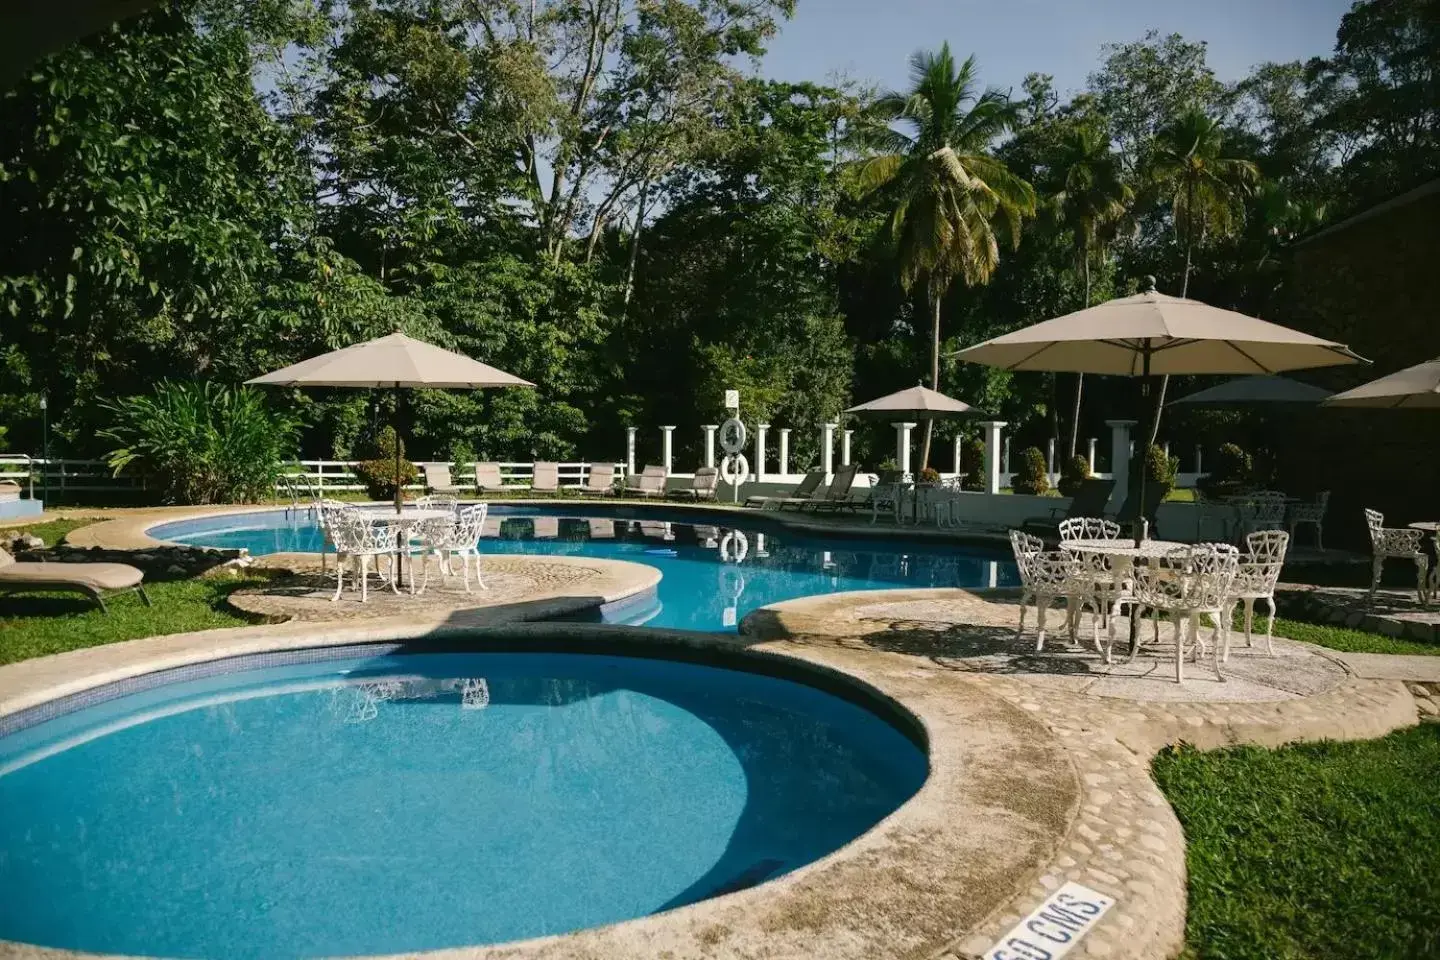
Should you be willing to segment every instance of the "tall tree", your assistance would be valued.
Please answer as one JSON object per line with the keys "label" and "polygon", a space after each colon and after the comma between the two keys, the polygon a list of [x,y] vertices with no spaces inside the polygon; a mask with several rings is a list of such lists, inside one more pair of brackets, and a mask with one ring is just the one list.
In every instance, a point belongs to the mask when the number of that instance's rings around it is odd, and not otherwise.
{"label": "tall tree", "polygon": [[[1062,143],[1062,150],[1051,167],[1056,190],[1050,202],[1073,239],[1076,261],[1082,271],[1084,291],[1082,309],[1091,305],[1091,266],[1097,258],[1102,258],[1115,230],[1127,215],[1134,191],[1125,181],[1119,157],[1113,152],[1103,131],[1093,126],[1082,126],[1072,130]],[[1067,457],[1073,458],[1076,454],[1085,375],[1079,374],[1077,378]]]}
{"label": "tall tree", "polygon": [[[867,140],[879,152],[856,167],[861,191],[879,197],[889,210],[889,234],[897,248],[901,284],[908,290],[923,280],[931,309],[930,378],[932,390],[940,385],[941,302],[956,277],[970,286],[986,284],[998,265],[1000,238],[1007,233],[1012,245],[1019,245],[1021,217],[1035,212],[1035,190],[989,152],[998,137],[1014,125],[1017,110],[1006,94],[993,88],[979,92],[974,56],[957,66],[947,42],[937,53],[917,52],[911,59],[912,88],[907,92],[888,92],[876,102],[876,115],[883,124],[868,131]],[[933,437],[933,422],[927,420],[920,463],[927,466]],[[890,126],[894,122],[909,128],[909,134]]]}

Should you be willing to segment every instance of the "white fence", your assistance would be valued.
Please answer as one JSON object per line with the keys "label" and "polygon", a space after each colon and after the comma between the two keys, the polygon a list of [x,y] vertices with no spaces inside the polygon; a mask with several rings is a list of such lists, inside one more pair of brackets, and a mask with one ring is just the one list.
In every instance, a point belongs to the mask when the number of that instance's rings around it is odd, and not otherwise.
{"label": "white fence", "polygon": [[[305,492],[320,495],[332,493],[361,491],[365,488],[354,471],[357,461],[302,460],[293,462],[282,471],[283,477]],[[529,462],[499,462],[503,489],[528,490],[532,483],[534,464]],[[581,488],[588,480],[591,462],[558,462],[560,487]],[[454,470],[454,465],[447,461],[416,461],[417,468],[439,465],[452,468],[452,481],[456,487],[473,490],[475,486],[474,464],[465,464],[463,470]],[[422,478],[406,486],[407,490],[422,492],[426,489]],[[624,464],[616,464],[617,476],[623,476]],[[287,490],[283,480],[279,487],[281,491]]]}

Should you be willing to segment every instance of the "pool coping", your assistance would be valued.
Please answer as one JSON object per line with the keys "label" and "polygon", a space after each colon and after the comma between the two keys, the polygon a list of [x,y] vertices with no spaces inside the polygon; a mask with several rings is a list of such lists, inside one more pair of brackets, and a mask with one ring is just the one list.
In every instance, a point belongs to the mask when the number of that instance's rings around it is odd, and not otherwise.
{"label": "pool coping", "polygon": [[[777,958],[825,956],[831,960],[878,960],[941,954],[1037,877],[1041,864],[1054,855],[1077,811],[1081,789],[1074,766],[1049,732],[1024,710],[956,676],[920,675],[899,655],[756,641],[742,636],[593,624],[535,623],[497,626],[386,624],[382,623],[258,626],[129,641],[0,667],[0,715],[148,673],[242,656],[367,643],[452,644],[530,649],[562,644],[577,649],[745,664],[835,691],[844,689],[873,704],[876,697],[917,722],[929,749],[931,772],[917,794],[872,829],[837,851],[766,884],[654,915],[558,936],[483,947],[458,947],[406,955],[469,960],[586,960],[598,957]],[[95,955],[0,941],[0,957],[69,958]]]}

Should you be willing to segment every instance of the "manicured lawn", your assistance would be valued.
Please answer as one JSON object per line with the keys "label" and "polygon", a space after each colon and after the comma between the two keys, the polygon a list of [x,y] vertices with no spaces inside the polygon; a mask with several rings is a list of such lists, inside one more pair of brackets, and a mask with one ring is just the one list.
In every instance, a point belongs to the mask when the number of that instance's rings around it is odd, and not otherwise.
{"label": "manicured lawn", "polygon": [[24,526],[0,529],[0,540],[7,542],[20,535],[33,535],[43,540],[48,547],[58,543],[69,533],[79,528],[89,525],[97,521],[90,518],[62,518]]}
{"label": "manicured lawn", "polygon": [[[1278,636],[1282,636],[1345,652],[1397,654],[1440,655],[1440,645],[1423,643],[1413,640],[1389,637],[1385,635],[1330,625],[1322,625],[1282,618],[1276,618],[1274,633]],[[1263,630],[1263,619],[1257,616],[1256,623]],[[1240,639],[1243,644],[1243,632]]]}
{"label": "manicured lawn", "polygon": [[1186,956],[1198,960],[1309,960],[1313,958],[1440,958],[1440,871],[1435,864],[1440,845],[1440,793],[1434,786],[1440,767],[1440,725],[1426,724],[1371,742],[1296,744],[1275,750],[1247,746],[1205,753],[1186,747],[1164,751],[1153,762],[1153,774],[1185,827],[1189,881]]}
{"label": "manicured lawn", "polygon": [[145,588],[154,605],[147,608],[133,591],[106,599],[111,612],[104,614],[87,599],[75,594],[41,594],[0,597],[0,665],[29,658],[148,636],[243,625],[253,622],[225,609],[223,599],[233,590],[262,583],[262,579],[251,576],[152,583]]}

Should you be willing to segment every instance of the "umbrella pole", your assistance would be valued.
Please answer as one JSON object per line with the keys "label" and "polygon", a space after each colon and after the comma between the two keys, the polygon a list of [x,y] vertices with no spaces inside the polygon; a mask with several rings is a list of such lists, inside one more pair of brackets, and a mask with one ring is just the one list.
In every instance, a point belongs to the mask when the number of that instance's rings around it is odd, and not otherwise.
{"label": "umbrella pole", "polygon": [[402,398],[398,383],[394,389],[395,395],[395,413],[394,432],[395,436],[394,455],[394,505],[397,516],[402,512],[401,470],[401,441],[400,437],[401,415],[401,406]]}

